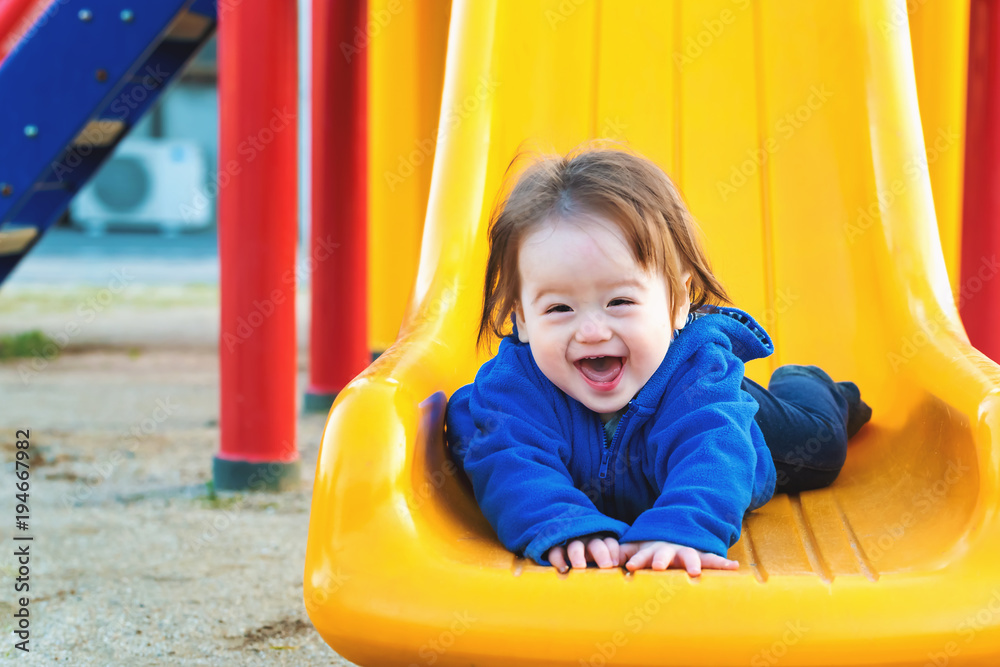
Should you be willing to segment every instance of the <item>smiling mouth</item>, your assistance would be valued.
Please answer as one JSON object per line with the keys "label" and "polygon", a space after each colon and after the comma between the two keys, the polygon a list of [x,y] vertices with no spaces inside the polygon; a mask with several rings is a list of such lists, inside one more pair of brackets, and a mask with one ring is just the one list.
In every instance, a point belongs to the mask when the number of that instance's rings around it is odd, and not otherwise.
{"label": "smiling mouth", "polygon": [[597,390],[609,391],[615,388],[621,378],[625,362],[625,357],[609,356],[597,356],[580,359],[574,363],[586,381]]}

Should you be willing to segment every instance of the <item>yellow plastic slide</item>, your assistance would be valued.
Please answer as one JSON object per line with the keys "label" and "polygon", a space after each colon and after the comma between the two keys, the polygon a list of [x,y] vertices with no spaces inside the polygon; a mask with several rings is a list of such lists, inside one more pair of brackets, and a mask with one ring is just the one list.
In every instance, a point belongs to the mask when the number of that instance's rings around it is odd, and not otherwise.
{"label": "yellow plastic slide", "polygon": [[[373,18],[367,43],[369,108],[368,129],[368,337],[370,350],[380,352],[388,348],[397,336],[417,270],[421,235],[438,136],[437,131],[451,0],[420,0],[406,4],[400,0],[368,0],[368,16]],[[937,40],[927,40],[933,46]]]}
{"label": "yellow plastic slide", "polygon": [[965,119],[967,87],[970,7],[968,0],[912,0],[907,5],[919,107],[926,150],[926,167],[929,172],[942,248],[954,295],[957,299],[961,289],[960,280],[961,231],[965,136]]}
{"label": "yellow plastic slide", "polygon": [[[388,351],[339,395],[329,419],[317,465],[304,583],[305,604],[318,631],[343,656],[362,665],[650,665],[996,665],[1000,639],[1000,368],[969,346],[952,299],[937,231],[917,101],[905,1],[841,0],[836,2],[615,0],[455,0],[451,12],[443,99],[418,276],[400,336]],[[474,347],[486,251],[486,222],[507,165],[521,144],[562,152],[595,135],[621,139],[660,163],[676,180],[704,231],[713,265],[737,303],[769,328],[778,351],[748,367],[749,376],[762,381],[780,363],[811,363],[858,383],[876,415],[850,445],[846,467],[831,488],[791,496],[781,495],[745,518],[741,540],[728,553],[741,563],[738,572],[707,571],[697,580],[680,571],[577,570],[564,575],[516,557],[501,546],[445,452],[441,430],[446,396],[470,380],[483,360]],[[986,307],[969,294],[963,308]]]}

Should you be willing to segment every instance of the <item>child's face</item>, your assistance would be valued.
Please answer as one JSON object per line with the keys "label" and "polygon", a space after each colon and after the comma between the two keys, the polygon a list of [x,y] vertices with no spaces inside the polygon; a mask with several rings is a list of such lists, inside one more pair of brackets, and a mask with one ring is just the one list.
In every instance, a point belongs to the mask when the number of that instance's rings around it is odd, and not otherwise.
{"label": "child's face", "polygon": [[674,329],[683,326],[689,305],[683,303],[676,321],[672,321],[669,292],[664,275],[644,271],[634,259],[618,226],[604,219],[594,216],[570,220],[550,220],[523,238],[518,257],[521,285],[519,302],[515,310],[519,339],[530,344],[533,358],[546,377],[566,393],[597,413],[611,413],[623,408],[646,383],[664,359]]}

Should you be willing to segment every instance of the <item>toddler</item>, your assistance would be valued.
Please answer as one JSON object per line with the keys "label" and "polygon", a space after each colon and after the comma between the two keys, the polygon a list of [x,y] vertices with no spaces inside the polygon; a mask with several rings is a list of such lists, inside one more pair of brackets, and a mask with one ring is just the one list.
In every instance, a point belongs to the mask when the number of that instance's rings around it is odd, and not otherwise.
{"label": "toddler", "polygon": [[775,492],[798,492],[831,484],[845,461],[847,441],[872,415],[853,382],[836,382],[815,366],[782,366],[773,373],[767,389],[744,377],[744,362],[772,354],[770,336],[746,313],[732,307],[699,242],[695,225],[671,180],[654,163],[632,152],[591,146],[565,156],[543,157],[527,168],[492,214],[489,231],[490,246],[478,343],[488,343],[491,333],[502,338],[497,355],[480,368],[473,383],[456,390],[447,407],[447,440],[453,457],[469,478],[482,511],[508,549],[561,571],[588,566],[664,569],[683,566],[694,577],[704,568],[735,569],[739,565],[725,556],[739,537],[744,513],[764,505]]}

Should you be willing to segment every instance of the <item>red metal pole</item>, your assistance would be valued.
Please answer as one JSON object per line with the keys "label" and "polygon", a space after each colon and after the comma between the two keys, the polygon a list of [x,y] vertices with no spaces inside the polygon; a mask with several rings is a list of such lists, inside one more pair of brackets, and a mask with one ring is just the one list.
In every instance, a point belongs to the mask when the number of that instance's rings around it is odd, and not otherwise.
{"label": "red metal pole", "polygon": [[295,257],[297,240],[297,12],[294,0],[259,0],[219,12],[219,98],[220,138],[218,190],[221,315],[220,340],[221,400],[221,445],[213,465],[216,487],[231,489],[285,488],[299,482],[299,464],[296,443]]}
{"label": "red metal pole", "polygon": [[972,344],[995,361],[1000,361],[1000,275],[1000,186],[1000,127],[996,124],[1000,114],[1000,3],[995,0],[973,0],[970,7],[967,119],[962,236],[961,281],[959,295],[959,306],[964,324]]}
{"label": "red metal pole", "polygon": [[19,41],[29,33],[31,27],[53,0],[0,0],[0,62],[2,62]]}
{"label": "red metal pole", "polygon": [[311,255],[306,261],[312,267],[309,387],[305,399],[306,410],[328,411],[337,393],[368,364],[366,295],[367,211],[367,42],[367,2],[363,0],[313,0],[312,79],[312,189]]}

